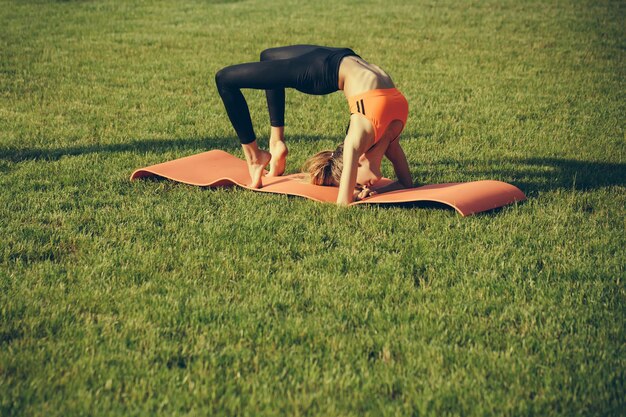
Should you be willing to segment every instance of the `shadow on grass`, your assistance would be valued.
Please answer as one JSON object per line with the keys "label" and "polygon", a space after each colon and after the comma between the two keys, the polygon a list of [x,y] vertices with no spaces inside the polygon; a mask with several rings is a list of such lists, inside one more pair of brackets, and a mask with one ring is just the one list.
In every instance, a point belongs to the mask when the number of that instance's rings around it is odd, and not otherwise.
{"label": "shadow on grass", "polygon": [[[496,179],[510,183],[518,187],[528,195],[534,193],[562,189],[590,190],[610,186],[626,186],[626,164],[618,163],[583,161],[550,157],[537,158],[505,158],[494,161],[475,160],[445,161],[436,161],[421,168],[422,172],[426,170],[453,172],[455,171],[462,172],[465,181],[489,179]],[[455,181],[453,174],[445,174],[446,180]]]}
{"label": "shadow on grass", "polygon": [[[414,201],[412,202],[384,203],[376,205],[382,208],[389,208],[393,207],[410,209],[415,208],[423,209],[442,210],[446,210],[452,212],[457,212],[452,206],[442,203],[431,201]],[[357,206],[372,206],[374,205],[362,204]]]}
{"label": "shadow on grass", "polygon": [[[130,141],[126,143],[112,144],[97,144],[74,146],[59,148],[22,148],[14,147],[0,148],[0,160],[16,163],[27,161],[55,161],[66,156],[76,156],[94,153],[114,153],[131,152],[142,153],[151,152],[156,153],[174,150],[195,150],[200,149],[209,150],[218,149],[229,151],[241,149],[238,139],[234,137],[222,138],[206,137],[204,138],[167,139],[147,139]],[[328,139],[332,137],[308,135],[297,135],[289,138],[289,144],[306,143],[313,143]],[[262,138],[258,140],[261,147],[267,147],[267,138]]]}
{"label": "shadow on grass", "polygon": [[[620,163],[592,162],[551,157],[535,158],[504,158],[500,160],[446,160],[434,161],[429,164],[416,164],[421,171],[446,171],[443,182],[457,182],[454,172],[461,172],[465,181],[485,179],[498,179],[515,185],[528,194],[564,188],[586,190],[609,186],[626,186],[626,164]],[[97,144],[58,148],[0,148],[0,165],[7,171],[6,163],[17,163],[25,161],[55,161],[66,156],[75,156],[94,153],[121,153],[125,152],[142,153],[157,153],[175,150],[204,150],[219,149],[231,152],[239,149],[239,141],[234,137],[223,138],[207,137],[206,138],[160,139],[146,139],[117,144]],[[334,136],[298,135],[289,138],[289,144],[310,143],[338,139]],[[260,140],[260,146],[267,147],[267,137]]]}
{"label": "shadow on grass", "polygon": [[516,176],[522,180],[518,182],[521,189],[531,191],[547,191],[559,188],[565,188],[581,190],[588,190],[610,186],[626,186],[626,164],[620,163],[594,162],[547,157],[545,158],[535,158],[513,159],[509,161],[513,168],[508,169],[500,169],[496,171],[508,177],[513,181]]}
{"label": "shadow on grass", "polygon": [[233,138],[191,138],[189,139],[171,139],[165,140],[155,139],[135,140],[130,142],[117,144],[97,144],[67,147],[63,148],[0,148],[0,160],[3,160],[16,163],[26,161],[55,161],[66,156],[75,156],[94,153],[112,153],[133,152],[137,153],[156,152],[163,152],[173,150],[198,149],[206,148],[206,150],[215,149],[231,150],[239,148],[239,142]]}

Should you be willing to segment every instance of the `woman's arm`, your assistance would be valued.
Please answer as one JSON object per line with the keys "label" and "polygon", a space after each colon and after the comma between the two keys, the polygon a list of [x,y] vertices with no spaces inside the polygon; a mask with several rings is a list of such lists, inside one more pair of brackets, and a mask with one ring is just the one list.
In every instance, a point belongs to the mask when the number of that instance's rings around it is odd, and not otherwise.
{"label": "woman's arm", "polygon": [[365,125],[360,115],[352,115],[351,118],[350,128],[344,141],[343,154],[343,167],[339,187],[339,191],[337,201],[338,205],[346,206],[353,202],[355,197],[355,192],[357,172],[360,157],[373,141],[373,132],[370,125]]}
{"label": "woman's arm", "polygon": [[[372,192],[376,194],[381,194],[393,191],[409,188],[412,188],[410,187],[406,187],[398,181],[395,181],[391,183],[384,186],[377,187],[375,184],[371,189]],[[374,195],[371,193],[367,194],[370,195]]]}
{"label": "woman's arm", "polygon": [[348,134],[344,142],[343,155],[343,168],[339,187],[339,191],[337,201],[337,205],[346,206],[353,202],[355,197],[354,194],[356,182],[358,163],[359,158],[362,153],[359,144],[359,138],[352,135]]}
{"label": "woman's arm", "polygon": [[375,194],[380,194],[413,187],[412,178],[405,154],[397,139],[395,141],[391,142],[385,152],[385,156],[391,161],[398,180],[381,187],[376,187],[376,185],[359,195],[360,198],[371,196]]}
{"label": "woman's arm", "polygon": [[[412,177],[405,154],[399,142],[399,138],[390,143],[384,155],[391,161],[399,183],[405,188],[413,188],[413,182]],[[385,191],[391,191],[390,189]]]}

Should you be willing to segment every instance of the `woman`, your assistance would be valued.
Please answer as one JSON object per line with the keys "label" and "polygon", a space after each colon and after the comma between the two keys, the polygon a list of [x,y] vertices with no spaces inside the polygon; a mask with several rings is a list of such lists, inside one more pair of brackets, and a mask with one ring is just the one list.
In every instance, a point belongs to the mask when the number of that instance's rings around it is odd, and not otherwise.
{"label": "woman", "polygon": [[[412,180],[406,157],[397,139],[405,125],[408,113],[408,103],[394,85],[391,79],[381,68],[365,61],[348,48],[334,48],[311,45],[295,45],[268,49],[261,53],[261,61],[230,66],[219,71],[216,75],[216,84],[231,122],[241,142],[252,181],[250,185],[259,189],[264,168],[269,164],[271,176],[280,175],[284,172],[287,153],[284,137],[285,88],[289,87],[308,94],[321,95],[343,90],[350,107],[350,123],[344,142],[334,151],[319,152],[306,163],[313,184],[339,186],[337,205],[348,205],[356,199],[364,198],[375,193],[371,188],[382,176],[380,169],[383,155],[391,161],[399,181],[376,191],[385,192],[395,189],[412,187]],[[247,104],[241,92],[241,88],[265,89],[271,124],[270,153],[258,148]]]}

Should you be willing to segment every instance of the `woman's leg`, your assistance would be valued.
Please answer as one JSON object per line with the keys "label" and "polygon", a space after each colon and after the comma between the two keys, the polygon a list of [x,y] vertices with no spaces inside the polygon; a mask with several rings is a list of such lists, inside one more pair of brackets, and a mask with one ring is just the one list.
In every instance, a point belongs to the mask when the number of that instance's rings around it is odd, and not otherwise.
{"label": "woman's leg", "polygon": [[[261,186],[261,178],[264,168],[270,161],[272,155],[258,148],[248,106],[241,91],[242,88],[248,88],[268,90],[278,90],[297,85],[299,72],[303,70],[296,60],[284,60],[266,61],[234,65],[220,70],[216,75],[216,82],[218,91],[223,101],[230,120],[242,144],[252,179],[251,186],[257,188]],[[287,154],[275,146],[274,150],[277,155],[272,166],[272,175],[280,175],[284,170],[284,160]]]}
{"label": "woman's leg", "polygon": [[272,155],[258,149],[248,107],[241,90],[243,88],[263,89],[270,92],[268,102],[273,129],[271,138],[274,145],[270,147],[275,158],[270,165],[271,175],[281,175],[284,171],[284,167],[287,150],[284,144],[284,88],[291,87],[306,92],[313,91],[314,78],[302,76],[310,71],[311,64],[320,60],[324,56],[313,56],[309,53],[320,47],[312,45],[296,45],[287,47],[269,49],[261,53],[261,62],[234,65],[220,70],[216,75],[216,84],[230,120],[243,146],[251,173],[253,187],[260,187],[262,171]]}
{"label": "woman's leg", "polygon": [[[266,97],[270,119],[270,125],[273,127],[284,127],[285,97],[285,88],[266,89]],[[290,46],[271,48],[267,49],[261,52],[260,57],[260,61],[270,61],[286,59],[292,59],[310,52],[319,47],[314,45],[295,45]]]}
{"label": "woman's leg", "polygon": [[314,56],[309,53],[319,48],[330,50],[338,49],[308,45],[295,45],[291,46],[267,49],[261,53],[262,62],[256,62],[229,66],[219,71],[216,75],[216,82],[219,93],[223,100],[230,119],[242,143],[248,143],[255,140],[255,136],[252,126],[246,101],[239,89],[244,88],[263,89],[269,92],[268,104],[273,126],[280,127],[284,125],[284,88],[289,87],[295,88],[307,93],[313,89],[314,78],[302,76],[309,72],[312,63],[325,58],[324,52]]}
{"label": "woman's leg", "polygon": [[[288,153],[288,149],[285,143],[284,128],[285,122],[284,118],[285,110],[285,88],[266,89],[266,97],[270,121],[270,133],[269,146],[272,157],[270,164],[269,176],[278,176],[284,173]],[[260,61],[267,61],[297,58],[320,47],[313,45],[292,45],[294,46],[277,47],[267,49],[261,52],[260,57]]]}
{"label": "woman's leg", "polygon": [[[266,98],[270,120],[270,131],[269,148],[271,156],[269,176],[279,176],[283,174],[285,170],[288,149],[285,143],[284,129],[285,99],[285,88],[266,89]],[[286,59],[292,59],[305,54],[317,48],[317,46],[311,45],[296,45],[292,46],[280,47],[266,49],[260,53],[260,61],[270,61]]]}
{"label": "woman's leg", "polygon": [[242,144],[247,144],[256,140],[256,136],[254,132],[247,103],[240,89],[245,88],[265,89],[270,88],[283,88],[284,84],[276,76],[274,63],[257,62],[259,63],[249,63],[230,66],[222,69],[216,73],[215,79],[218,91],[221,97],[230,120]]}

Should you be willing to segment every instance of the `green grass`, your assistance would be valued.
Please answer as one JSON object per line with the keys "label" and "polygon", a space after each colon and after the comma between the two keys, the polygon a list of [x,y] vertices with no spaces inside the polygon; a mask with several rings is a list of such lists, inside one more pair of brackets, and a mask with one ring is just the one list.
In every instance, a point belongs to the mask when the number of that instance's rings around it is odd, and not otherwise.
{"label": "green grass", "polygon": [[[196,1],[1,1],[0,11],[0,416],[144,415],[414,415],[621,415],[626,407],[625,226],[626,9],[623,1],[314,1]],[[530,198],[527,202],[466,219],[442,208],[360,207],[345,209],[296,198],[231,189],[209,190],[161,181],[127,181],[134,168],[217,148],[242,156],[212,79],[222,66],[255,60],[263,48],[296,43],[348,46],[388,71],[410,101],[410,119],[402,139],[415,179],[420,183],[498,179],[520,186]],[[315,98],[291,91],[287,96],[288,173],[296,172],[310,154],[338,143],[347,121],[347,106],[341,94]],[[266,145],[269,127],[263,92],[249,91],[247,96],[260,141]]]}

